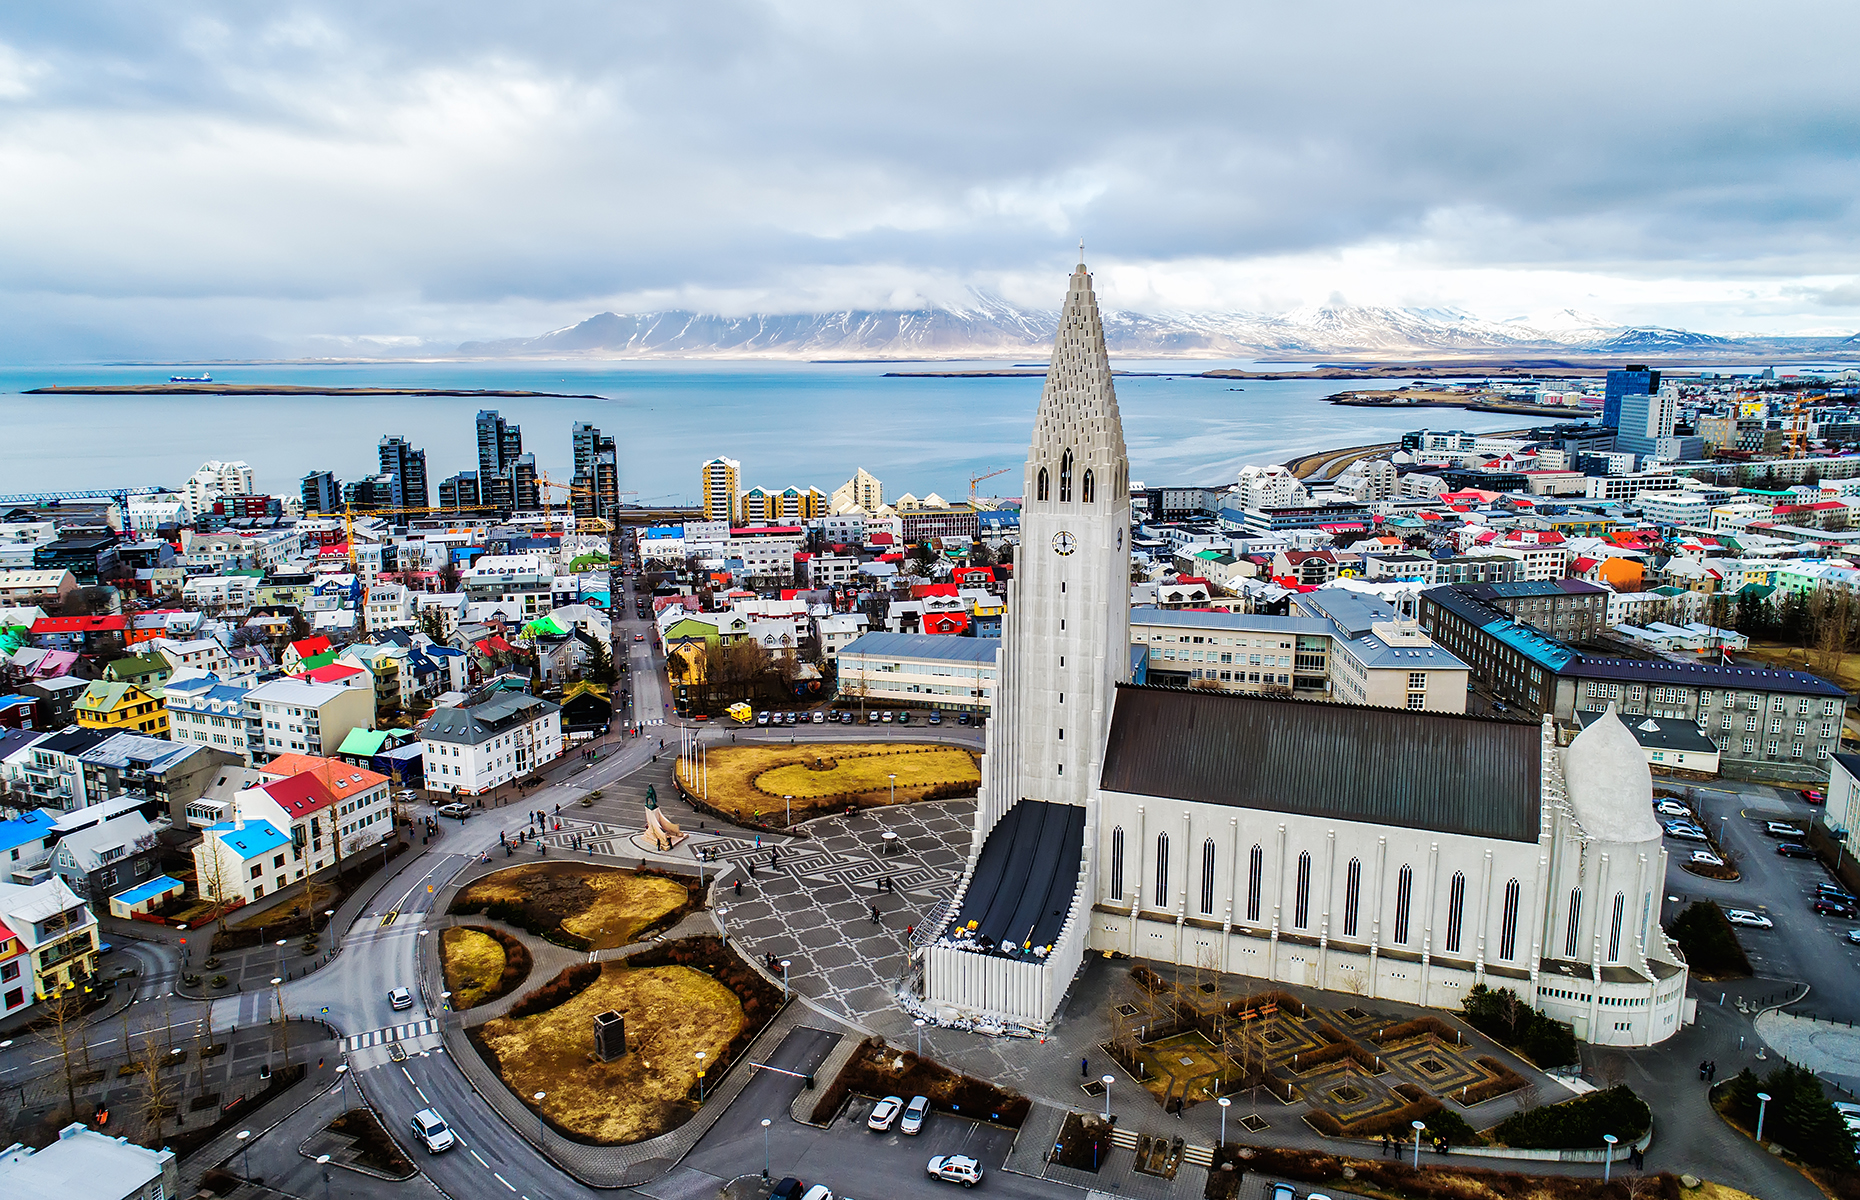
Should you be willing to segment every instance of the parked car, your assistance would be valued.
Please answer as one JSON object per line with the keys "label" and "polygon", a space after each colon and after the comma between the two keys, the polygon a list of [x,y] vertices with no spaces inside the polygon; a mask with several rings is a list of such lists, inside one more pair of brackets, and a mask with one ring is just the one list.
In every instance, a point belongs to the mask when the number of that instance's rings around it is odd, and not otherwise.
{"label": "parked car", "polygon": [[757,713],[756,718],[756,724],[759,726],[767,726],[770,722],[770,713],[765,710]]}
{"label": "parked car", "polygon": [[1814,850],[1803,844],[1794,842],[1779,842],[1776,846],[1776,852],[1781,856],[1796,858],[1816,858]]}
{"label": "parked car", "polygon": [[908,711],[900,711],[897,716],[897,722],[900,724],[909,724],[910,720],[910,715]]}
{"label": "parked car", "polygon": [[794,1177],[785,1177],[779,1182],[771,1193],[770,1200],[801,1200],[808,1188],[804,1182]]}
{"label": "parked car", "polygon": [[1860,928],[1847,930],[1847,940],[1851,943],[1856,944],[1860,944]]}
{"label": "parked car", "polygon": [[867,713],[867,724],[873,724],[878,723],[880,718],[879,712],[875,710]]}
{"label": "parked car", "polygon": [[397,1011],[409,1009],[413,1006],[414,1000],[410,990],[404,987],[392,989],[388,995],[391,1009]]}
{"label": "parked car", "polygon": [[1725,916],[1730,923],[1754,928],[1769,929],[1774,928],[1774,923],[1770,918],[1750,910],[1742,909],[1726,909]]}
{"label": "parked car", "polygon": [[927,1096],[920,1095],[913,1097],[905,1109],[900,1122],[899,1131],[907,1135],[916,1135],[920,1132],[927,1117],[930,1103]]}
{"label": "parked car", "polygon": [[1800,797],[1807,803],[1813,805],[1820,805],[1825,803],[1826,798],[1824,792],[1818,789],[1803,789],[1799,791]]}
{"label": "parked car", "polygon": [[1765,832],[1767,836],[1795,841],[1800,841],[1806,837],[1806,832],[1797,826],[1784,822],[1765,822]]}
{"label": "parked car", "polygon": [[1297,1200],[1295,1187],[1288,1183],[1279,1182],[1272,1185],[1270,1191],[1269,1200]]}
{"label": "parked car", "polygon": [[1827,882],[1821,882],[1816,885],[1816,895],[1821,898],[1832,899],[1851,905],[1856,904],[1856,899],[1854,895],[1838,885]]}
{"label": "parked car", "polygon": [[1723,859],[1717,855],[1708,851],[1692,851],[1690,861],[1695,864],[1717,867],[1725,866]]}
{"label": "parked car", "polygon": [[898,1118],[904,1106],[904,1100],[898,1096],[887,1096],[877,1102],[868,1118],[867,1125],[870,1130],[882,1132],[889,1131]]}
{"label": "parked car", "polygon": [[971,714],[965,711],[958,714],[958,725],[967,726],[972,724]]}
{"label": "parked car", "polygon": [[419,793],[411,789],[404,789],[396,793],[396,799],[403,802],[410,803],[416,802],[419,798]]}
{"label": "parked car", "polygon": [[436,810],[437,815],[463,820],[472,814],[472,807],[462,802],[452,802],[439,806]]}
{"label": "parked car", "polygon": [[885,710],[880,715],[881,723],[891,723],[893,720],[893,713],[889,710]]}
{"label": "parked car", "polygon": [[1654,806],[1656,812],[1663,816],[1690,818],[1693,812],[1684,805],[1670,800],[1660,800]]}
{"label": "parked car", "polygon": [[1668,826],[1667,835],[1679,840],[1702,842],[1708,841],[1707,836],[1701,831],[1695,828],[1676,827]]}
{"label": "parked car", "polygon": [[802,1200],[834,1200],[833,1193],[823,1185],[813,1185],[804,1195]]}
{"label": "parked car", "polygon": [[1705,829],[1696,822],[1688,820],[1669,820],[1664,823],[1664,827],[1669,830],[1685,830],[1697,833],[1706,833]]}
{"label": "parked car", "polygon": [[431,1153],[436,1154],[451,1148],[456,1142],[456,1137],[435,1109],[429,1108],[418,1111],[411,1119],[412,1130],[415,1138]]}
{"label": "parked car", "polygon": [[958,1183],[967,1188],[979,1183],[983,1175],[983,1168],[977,1159],[966,1155],[953,1154],[935,1157],[929,1160],[927,1170],[930,1175],[945,1181]]}
{"label": "parked car", "polygon": [[853,712],[847,711],[840,715],[841,724],[851,724],[855,722],[855,718]]}
{"label": "parked car", "polygon": [[932,711],[927,718],[928,724],[933,725],[940,725],[943,720],[941,713]]}
{"label": "parked car", "polygon": [[812,722],[815,724],[821,724],[825,722],[827,713],[823,710],[815,710],[812,715]]}
{"label": "parked car", "polygon": [[1829,900],[1815,900],[1811,906],[1813,911],[1820,915],[1836,916],[1845,919],[1855,919],[1860,916],[1852,906]]}

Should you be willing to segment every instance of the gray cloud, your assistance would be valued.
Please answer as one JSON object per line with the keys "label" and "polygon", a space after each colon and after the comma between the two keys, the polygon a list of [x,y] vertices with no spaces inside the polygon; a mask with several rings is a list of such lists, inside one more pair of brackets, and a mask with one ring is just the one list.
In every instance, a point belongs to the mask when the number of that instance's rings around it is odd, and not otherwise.
{"label": "gray cloud", "polygon": [[[1860,273],[1860,128],[1853,75],[1831,70],[1791,83],[1802,28],[1826,46],[1854,42],[1860,10],[1833,3],[1774,4],[1759,23],[1734,4],[1146,6],[1104,3],[889,5],[779,3],[505,5],[466,0],[439,6],[304,3],[282,10],[234,4],[38,6],[0,21],[0,308],[30,312],[61,354],[114,353],[160,341],[183,309],[208,322],[188,334],[201,343],[289,345],[312,333],[476,336],[519,316],[558,324],[634,297],[737,297],[770,308],[869,303],[878,295],[1051,274],[1083,234],[1096,261],[1243,277],[1251,264],[1303,256],[1306,275],[1287,286],[1317,301],[1343,285],[1324,276],[1330,256],[1382,244],[1442,273],[1430,300],[1455,304],[1453,273],[1492,269],[1769,290],[1753,311],[1778,322],[1836,303],[1799,280]],[[1543,293],[1518,304],[1595,306],[1590,298]],[[1637,320],[1667,321],[1682,305],[1655,298]],[[1211,287],[1208,303],[1246,304],[1230,283]]]}

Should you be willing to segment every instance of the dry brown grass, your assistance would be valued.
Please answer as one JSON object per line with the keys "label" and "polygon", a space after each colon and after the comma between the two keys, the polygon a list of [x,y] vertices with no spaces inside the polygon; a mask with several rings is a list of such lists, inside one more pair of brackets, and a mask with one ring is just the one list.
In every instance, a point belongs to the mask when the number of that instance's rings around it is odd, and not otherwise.
{"label": "dry brown grass", "polygon": [[453,912],[468,911],[489,902],[525,904],[557,921],[565,932],[587,939],[592,949],[625,946],[691,901],[690,889],[678,880],[657,875],[565,862],[533,864],[499,871],[468,886],[453,903]]}
{"label": "dry brown grass", "polygon": [[[696,1107],[686,1098],[696,1086],[698,1050],[714,1064],[743,1025],[743,1009],[735,994],[707,974],[682,966],[635,969],[610,962],[597,982],[561,1006],[523,1019],[498,1018],[473,1031],[512,1091],[534,1109],[530,1096],[539,1091],[547,1093],[540,1109],[553,1124],[572,1136],[598,1144],[630,1144],[682,1125]],[[609,1064],[591,1058],[593,1015],[612,1009],[625,1013],[630,1052]]]}
{"label": "dry brown grass", "polygon": [[452,992],[451,1004],[456,1011],[474,1007],[500,984],[506,961],[506,954],[501,944],[485,933],[462,927],[452,927],[442,932],[441,951],[446,988]]}
{"label": "dry brown grass", "polygon": [[[680,781],[712,807],[727,814],[751,820],[782,820],[784,813],[783,795],[794,796],[798,820],[803,803],[819,797],[857,795],[856,803],[865,806],[888,804],[892,795],[890,773],[897,772],[896,800],[901,803],[918,800],[933,787],[979,784],[980,776],[975,755],[958,748],[906,744],[860,743],[815,743],[804,746],[745,746],[713,747],[708,754],[708,793],[681,763]],[[814,769],[818,760],[831,764],[827,770]]]}

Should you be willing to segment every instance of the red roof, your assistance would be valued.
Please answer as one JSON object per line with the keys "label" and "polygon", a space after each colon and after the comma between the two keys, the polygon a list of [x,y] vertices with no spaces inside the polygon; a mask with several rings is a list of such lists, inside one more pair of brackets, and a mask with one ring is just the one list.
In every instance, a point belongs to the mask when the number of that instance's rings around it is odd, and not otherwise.
{"label": "red roof", "polygon": [[32,634],[122,631],[126,628],[127,618],[122,615],[88,615],[82,616],[40,618],[33,623],[31,630]]}
{"label": "red roof", "polygon": [[307,815],[328,806],[334,802],[335,797],[322,783],[314,772],[307,772],[263,786],[262,790],[275,801],[293,818]]}
{"label": "red roof", "polygon": [[956,584],[920,584],[911,586],[911,596],[915,599],[919,599],[929,596],[940,596],[955,597],[959,595],[959,590]]}
{"label": "red roof", "polygon": [[888,545],[893,544],[893,537],[889,532],[875,531],[867,535],[867,545]]}
{"label": "red roof", "polygon": [[495,654],[506,654],[513,653],[513,647],[501,636],[494,635],[474,643],[475,647],[488,656]]}
{"label": "red roof", "polygon": [[325,682],[334,683],[363,673],[360,668],[345,664],[331,663],[307,672],[300,673],[294,677],[315,682]]}
{"label": "red roof", "polygon": [[325,652],[331,649],[331,644],[328,638],[323,636],[315,636],[291,643],[291,648],[302,658],[308,658]]}

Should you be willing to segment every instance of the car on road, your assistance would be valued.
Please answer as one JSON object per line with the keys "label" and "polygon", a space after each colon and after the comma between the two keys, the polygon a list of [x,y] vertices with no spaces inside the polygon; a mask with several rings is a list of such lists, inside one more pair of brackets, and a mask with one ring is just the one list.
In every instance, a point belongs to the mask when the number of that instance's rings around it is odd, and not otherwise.
{"label": "car on road", "polygon": [[441,1153],[456,1144],[456,1137],[436,1109],[428,1108],[418,1112],[412,1117],[411,1124],[414,1137],[432,1154]]}
{"label": "car on road", "polygon": [[1668,836],[1681,840],[1704,842],[1709,840],[1703,832],[1695,828],[1668,826],[1666,830]]}
{"label": "car on road", "polygon": [[637,643],[643,642],[646,640],[643,632],[636,632],[633,636],[633,641]]}
{"label": "car on road", "polygon": [[881,1132],[889,1131],[899,1116],[904,1106],[904,1100],[898,1096],[886,1096],[876,1103],[867,1121],[868,1129]]}
{"label": "car on road", "polygon": [[938,1156],[930,1159],[927,1166],[928,1174],[944,1181],[958,1183],[967,1188],[979,1183],[983,1175],[983,1169],[979,1161],[967,1155],[953,1154]]}
{"label": "car on road", "polygon": [[404,987],[392,989],[388,995],[391,1009],[397,1011],[409,1009],[413,1006],[414,1000],[410,990]]}
{"label": "car on road", "polygon": [[1785,822],[1766,822],[1764,831],[1767,836],[1797,841],[1801,840],[1806,837],[1805,831],[1799,827]]}
{"label": "car on road", "polygon": [[1814,912],[1820,915],[1834,916],[1851,920],[1860,916],[1852,906],[1830,900],[1818,899],[1812,903],[1811,907]]}
{"label": "car on road", "polygon": [[454,818],[462,821],[471,814],[472,810],[471,806],[464,803],[455,801],[438,807],[436,811],[437,815]]}
{"label": "car on road", "polygon": [[403,802],[409,803],[416,802],[420,796],[417,791],[410,789],[404,789],[396,793],[396,799]]}
{"label": "car on road", "polygon": [[1654,805],[1656,812],[1663,816],[1686,818],[1691,818],[1692,811],[1682,804],[1669,800],[1661,800]]}
{"label": "car on road", "polygon": [[902,1134],[913,1135],[920,1133],[928,1114],[930,1103],[927,1096],[919,1095],[912,1098],[906,1107],[899,1124],[899,1130]]}
{"label": "car on road", "polygon": [[1768,917],[1747,909],[1726,909],[1725,916],[1730,923],[1755,928],[1770,929],[1774,927],[1774,922]]}
{"label": "car on road", "polygon": [[1776,853],[1782,856],[1796,858],[1815,858],[1816,854],[1811,848],[1801,843],[1784,841],[1776,844]]}
{"label": "car on road", "polygon": [[1721,857],[1708,851],[1692,851],[1690,858],[1691,862],[1698,865],[1721,867],[1725,865]]}
{"label": "car on road", "polygon": [[1811,805],[1820,805],[1825,803],[1825,793],[1818,789],[1802,789],[1798,792],[1802,800]]}

